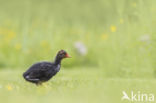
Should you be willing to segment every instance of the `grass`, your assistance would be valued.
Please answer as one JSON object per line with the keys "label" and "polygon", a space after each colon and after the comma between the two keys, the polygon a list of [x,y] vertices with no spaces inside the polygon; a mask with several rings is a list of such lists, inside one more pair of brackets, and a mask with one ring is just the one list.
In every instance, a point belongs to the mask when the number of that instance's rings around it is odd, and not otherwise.
{"label": "grass", "polygon": [[139,90],[142,93],[151,93],[155,94],[156,90],[154,89],[156,84],[156,80],[154,79],[143,79],[139,78],[135,79],[125,78],[109,78],[103,77],[103,76],[100,71],[96,70],[97,68],[93,69],[85,68],[86,69],[75,68],[71,70],[63,70],[52,79],[48,82],[44,84],[42,85],[44,86],[37,86],[27,82],[21,76],[23,71],[19,70],[11,71],[13,70],[1,70],[0,75],[0,87],[1,85],[0,92],[1,102],[8,103],[21,103],[19,102],[26,103],[28,102],[33,103],[53,102],[56,103],[74,103],[72,102],[79,103],[94,103],[98,102],[117,103],[131,103],[128,101],[121,101],[122,93],[122,91],[127,91],[125,92],[129,93],[133,90],[136,94]]}
{"label": "grass", "polygon": [[[0,69],[0,101],[6,103],[20,103],[18,102],[26,103],[30,102],[35,103],[51,102],[66,103],[104,103],[121,103],[122,91],[124,90],[130,93],[130,90],[156,94],[155,88],[156,66],[155,57],[156,59],[156,28],[156,12],[156,0],[87,0],[22,0],[6,0],[8,1],[0,0]],[[29,66],[38,61],[45,60],[52,61],[59,49],[65,49],[72,57],[73,59],[63,60],[61,72],[55,77],[43,86],[38,87],[24,81],[22,77],[22,74]],[[80,42],[85,46],[88,51],[86,55],[84,56],[78,53],[79,49],[75,49],[74,43]]]}
{"label": "grass", "polygon": [[[155,52],[156,39],[155,32],[155,17],[156,19],[155,10],[155,0],[146,1],[142,0],[135,1],[133,0],[129,1],[122,0],[118,1],[112,0],[101,0],[93,1],[87,0],[83,1],[79,0],[65,0],[67,1],[48,0],[37,2],[33,0],[22,1],[18,0],[12,1],[1,1],[0,6],[0,11],[1,15],[0,20],[0,38],[1,42],[0,46],[1,50],[0,57],[1,58],[0,63],[1,68],[8,68],[12,67],[16,68],[23,67],[27,67],[34,62],[42,60],[52,60],[58,50],[63,49],[67,50],[73,58],[70,62],[64,61],[64,67],[86,66],[104,68],[109,68],[110,72],[116,71],[113,74],[115,75],[117,71],[127,72],[127,68],[131,72],[140,72],[147,68],[152,71],[155,66],[154,58],[156,57]],[[73,45],[78,41],[82,42],[86,47],[88,51],[87,56],[80,56],[76,51]],[[4,12],[5,9],[8,12]]]}

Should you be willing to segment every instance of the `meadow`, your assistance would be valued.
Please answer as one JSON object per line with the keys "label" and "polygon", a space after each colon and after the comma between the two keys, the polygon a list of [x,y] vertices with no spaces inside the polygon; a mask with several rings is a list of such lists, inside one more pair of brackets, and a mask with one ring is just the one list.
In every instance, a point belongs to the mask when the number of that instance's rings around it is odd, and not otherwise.
{"label": "meadow", "polygon": [[[4,103],[28,103],[26,102],[35,103],[51,102],[60,103],[123,103],[131,103],[128,101],[121,101],[122,91],[127,91],[129,94],[132,90],[136,92],[140,91],[144,93],[151,93],[156,94],[155,80],[156,74],[156,34],[156,1],[154,0],[77,0],[22,0],[6,0],[8,1],[0,0],[0,77],[0,101]],[[56,54],[59,49],[65,49],[73,58],[64,60],[63,59],[61,71],[51,80],[43,85],[38,87],[25,81],[22,76],[22,73],[31,65],[36,62],[44,60],[52,62]],[[82,44],[77,49],[76,43]],[[86,51],[81,52],[82,49]]]}

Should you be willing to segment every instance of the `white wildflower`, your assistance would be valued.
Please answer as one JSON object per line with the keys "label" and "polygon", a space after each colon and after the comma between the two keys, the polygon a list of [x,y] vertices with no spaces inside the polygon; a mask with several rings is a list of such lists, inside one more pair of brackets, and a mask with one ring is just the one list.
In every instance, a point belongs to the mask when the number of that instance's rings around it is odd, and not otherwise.
{"label": "white wildflower", "polygon": [[150,42],[150,38],[151,40],[150,35],[146,34],[147,35],[143,35],[140,37],[140,41],[145,42]]}
{"label": "white wildflower", "polygon": [[79,42],[75,42],[74,46],[76,50],[80,55],[85,56],[87,53],[87,48],[86,47],[82,42],[78,41]]}

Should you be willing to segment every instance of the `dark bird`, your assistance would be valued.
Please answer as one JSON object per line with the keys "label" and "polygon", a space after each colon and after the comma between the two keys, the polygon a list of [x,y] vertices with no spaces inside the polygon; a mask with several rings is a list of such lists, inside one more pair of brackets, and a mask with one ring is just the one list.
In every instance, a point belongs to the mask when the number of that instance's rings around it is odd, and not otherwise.
{"label": "dark bird", "polygon": [[31,83],[35,83],[37,85],[42,84],[42,83],[47,81],[51,79],[54,75],[56,75],[57,72],[59,72],[61,65],[61,60],[65,58],[69,58],[70,57],[66,51],[62,50],[60,50],[57,54],[55,58],[55,61],[53,62],[49,62],[45,61],[33,64],[27,71],[23,73],[23,76],[25,80],[31,82]]}

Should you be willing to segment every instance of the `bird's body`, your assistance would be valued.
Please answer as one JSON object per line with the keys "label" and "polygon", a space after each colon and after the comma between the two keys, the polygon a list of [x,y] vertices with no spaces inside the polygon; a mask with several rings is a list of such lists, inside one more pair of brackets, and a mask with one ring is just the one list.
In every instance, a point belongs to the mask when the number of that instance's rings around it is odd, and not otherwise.
{"label": "bird's body", "polygon": [[23,72],[23,78],[24,76],[25,80],[29,81],[29,82],[37,84],[37,85],[43,83],[41,82],[45,82],[49,80],[55,75],[56,75],[56,73],[60,71],[61,64],[61,60],[64,58],[69,57],[67,53],[65,51],[64,57],[62,57],[64,56],[60,57],[60,53],[58,53],[54,62],[49,62],[45,61],[33,64],[24,74]]}
{"label": "bird's body", "polygon": [[55,75],[56,75],[57,71],[58,73],[60,69],[60,64],[56,65],[54,63],[43,61],[45,62],[40,62],[33,65],[22,75],[26,78],[25,79],[33,83],[40,84],[42,82],[48,81],[50,79]]}

